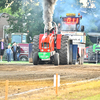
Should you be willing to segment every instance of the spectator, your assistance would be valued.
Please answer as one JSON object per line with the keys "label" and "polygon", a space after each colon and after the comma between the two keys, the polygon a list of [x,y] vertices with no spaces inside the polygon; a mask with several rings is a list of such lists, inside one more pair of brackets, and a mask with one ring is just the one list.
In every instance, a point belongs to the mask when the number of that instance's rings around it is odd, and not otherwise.
{"label": "spectator", "polygon": [[21,52],[19,44],[17,44],[17,50],[16,48],[17,54],[17,61],[19,61],[20,50]]}
{"label": "spectator", "polygon": [[0,42],[0,52],[1,60],[2,62],[2,58],[4,54],[5,46],[4,40],[3,38]]}
{"label": "spectator", "polygon": [[80,65],[80,56],[78,52],[77,59],[77,60]]}
{"label": "spectator", "polygon": [[62,24],[58,23],[58,34],[61,34],[61,25]]}
{"label": "spectator", "polygon": [[16,61],[16,57],[17,49],[16,51],[17,47],[17,46],[15,42],[14,42],[12,47],[11,48],[13,52],[13,60]]}
{"label": "spectator", "polygon": [[7,44],[11,46],[10,47],[12,46],[11,43]]}
{"label": "spectator", "polygon": [[11,47],[12,46],[8,45],[8,49],[6,50],[7,56],[8,63],[9,62],[11,62],[11,51],[12,53]]}

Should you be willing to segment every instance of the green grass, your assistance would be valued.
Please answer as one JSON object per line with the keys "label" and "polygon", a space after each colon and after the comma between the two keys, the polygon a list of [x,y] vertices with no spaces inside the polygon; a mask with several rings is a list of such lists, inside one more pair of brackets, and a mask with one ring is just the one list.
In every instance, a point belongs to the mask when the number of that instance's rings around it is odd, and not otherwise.
{"label": "green grass", "polygon": [[30,61],[10,61],[12,62],[3,61],[1,62],[0,60],[0,64],[32,64],[30,63],[28,62]]}
{"label": "green grass", "polygon": [[[10,61],[12,62],[3,61],[1,62],[0,60],[0,64],[33,64],[28,62],[30,61]],[[84,63],[84,65],[100,65],[100,63],[96,64],[92,63]]]}
{"label": "green grass", "polygon": [[93,96],[82,99],[80,100],[100,100],[100,94]]}
{"label": "green grass", "polygon": [[95,64],[97,63],[84,63],[84,65],[100,65],[100,63]]}

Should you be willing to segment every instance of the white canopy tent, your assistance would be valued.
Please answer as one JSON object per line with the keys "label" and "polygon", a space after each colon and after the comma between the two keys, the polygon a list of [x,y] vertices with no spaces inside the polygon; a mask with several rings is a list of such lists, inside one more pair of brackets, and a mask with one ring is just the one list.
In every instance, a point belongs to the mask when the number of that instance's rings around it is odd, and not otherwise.
{"label": "white canopy tent", "polygon": [[92,33],[87,33],[87,35],[95,37],[99,37],[100,35],[100,33],[98,33],[92,32],[94,33],[90,32]]}
{"label": "white canopy tent", "polygon": [[97,42],[98,43],[98,37],[99,39],[100,37],[100,33],[92,32],[94,33],[90,32],[92,33],[87,33],[87,35],[94,37],[96,37],[97,39],[96,43]]}

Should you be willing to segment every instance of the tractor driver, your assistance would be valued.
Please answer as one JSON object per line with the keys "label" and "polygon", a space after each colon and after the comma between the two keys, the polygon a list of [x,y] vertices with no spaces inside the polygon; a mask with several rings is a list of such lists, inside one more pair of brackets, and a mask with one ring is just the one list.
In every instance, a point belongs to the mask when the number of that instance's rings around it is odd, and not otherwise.
{"label": "tractor driver", "polygon": [[56,34],[56,26],[54,25],[52,29],[51,28],[50,33]]}

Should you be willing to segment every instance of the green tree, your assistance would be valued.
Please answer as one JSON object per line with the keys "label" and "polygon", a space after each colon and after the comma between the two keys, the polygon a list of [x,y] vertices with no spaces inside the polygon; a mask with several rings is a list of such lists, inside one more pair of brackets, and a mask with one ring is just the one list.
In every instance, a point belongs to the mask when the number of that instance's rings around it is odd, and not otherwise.
{"label": "green tree", "polygon": [[5,7],[4,9],[0,9],[0,13],[7,13],[11,15],[12,15],[11,8],[6,9]]}
{"label": "green tree", "polygon": [[86,47],[92,45],[93,45],[93,44],[90,39],[88,34],[86,37]]}
{"label": "green tree", "polygon": [[5,8],[6,0],[0,0],[0,9],[4,9]]}
{"label": "green tree", "polygon": [[[19,11],[19,10],[22,6],[24,1],[27,1],[25,0],[1,0],[0,3],[0,9],[2,9],[6,8],[10,7],[13,14],[17,11]],[[9,7],[7,7],[7,6],[8,6]]]}
{"label": "green tree", "polygon": [[[11,26],[11,28],[7,30],[5,30],[9,33],[17,33],[15,32],[22,33],[28,33],[27,38],[27,42],[31,42],[32,40],[31,41],[29,37],[32,37],[37,34],[43,33],[44,29],[44,26],[42,16],[42,11],[41,7],[42,9],[41,5],[40,5],[38,0],[15,0],[13,4],[8,8],[7,9],[3,6],[1,7],[5,9],[0,9],[0,12],[4,12],[5,10],[5,12],[11,14],[7,17],[9,17],[8,21],[10,26]],[[10,0],[11,3],[14,0]],[[10,16],[11,15],[13,16]]]}

